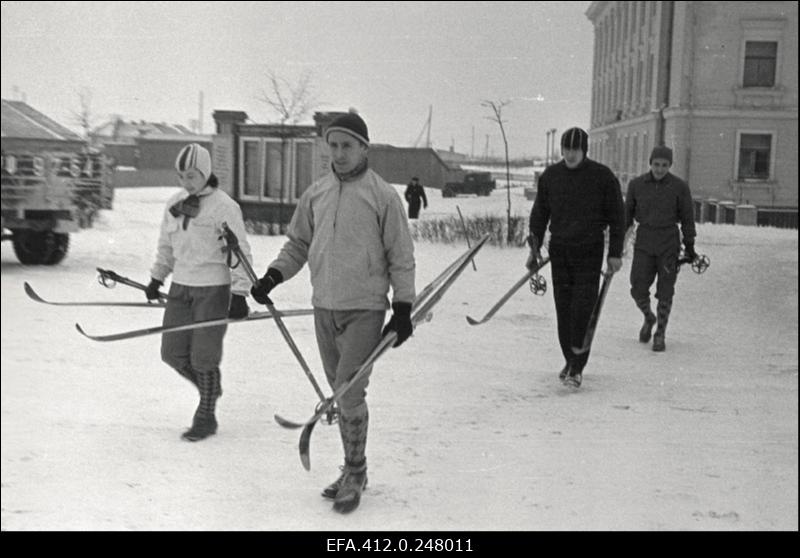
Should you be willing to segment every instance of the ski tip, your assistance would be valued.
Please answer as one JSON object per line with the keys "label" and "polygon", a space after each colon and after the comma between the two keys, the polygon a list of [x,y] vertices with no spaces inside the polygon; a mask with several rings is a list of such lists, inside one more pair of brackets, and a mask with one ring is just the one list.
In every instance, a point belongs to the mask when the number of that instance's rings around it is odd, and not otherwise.
{"label": "ski tip", "polygon": [[479,324],[479,322],[480,321],[476,320],[470,316],[466,316],[466,320],[469,324],[474,326]]}
{"label": "ski tip", "polygon": [[279,425],[285,428],[296,429],[301,427],[303,425],[288,420],[284,418],[277,414],[275,414],[274,419]]}
{"label": "ski tip", "polygon": [[308,471],[310,471],[310,437],[316,423],[317,422],[311,422],[305,426],[300,436],[298,448],[302,465]]}
{"label": "ski tip", "polygon": [[34,300],[39,301],[43,300],[35,293],[35,292],[31,286],[28,282],[24,282],[24,289],[27,295]]}
{"label": "ski tip", "polygon": [[76,326],[77,331],[83,335],[88,337],[88,336],[78,323],[75,323],[75,328]]}

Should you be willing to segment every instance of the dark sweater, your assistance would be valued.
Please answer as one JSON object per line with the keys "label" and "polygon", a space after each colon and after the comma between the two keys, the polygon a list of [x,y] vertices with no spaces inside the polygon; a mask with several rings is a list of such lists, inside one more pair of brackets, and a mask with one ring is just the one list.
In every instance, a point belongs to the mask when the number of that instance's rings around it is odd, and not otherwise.
{"label": "dark sweater", "polygon": [[551,237],[550,243],[565,245],[603,244],[604,230],[609,226],[609,248],[608,257],[621,257],[624,237],[624,209],[620,185],[616,177],[608,167],[590,159],[585,159],[574,169],[569,169],[563,161],[549,166],[539,178],[536,197],[529,220],[530,231],[540,247],[549,221]]}
{"label": "dark sweater", "polygon": [[660,180],[656,180],[650,171],[635,178],[629,183],[625,201],[626,213],[626,229],[633,224],[634,219],[643,227],[650,229],[673,229],[680,223],[684,242],[693,243],[696,235],[692,199],[688,183],[673,174],[669,173]]}

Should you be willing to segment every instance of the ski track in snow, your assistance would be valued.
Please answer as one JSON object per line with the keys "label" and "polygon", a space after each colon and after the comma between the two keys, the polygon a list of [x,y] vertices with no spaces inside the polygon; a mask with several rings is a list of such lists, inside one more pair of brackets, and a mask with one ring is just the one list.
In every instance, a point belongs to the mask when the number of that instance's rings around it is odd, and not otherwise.
{"label": "ski track in snow", "polygon": [[[36,304],[23,293],[25,280],[48,300],[144,300],[142,293],[121,285],[110,291],[97,284],[95,267],[108,268],[143,283],[148,279],[164,203],[174,188],[117,190],[114,211],[103,211],[95,228],[72,235],[70,252],[62,264],[51,268],[21,266],[8,242],[2,244],[2,530],[321,530],[325,531],[420,530],[798,530],[797,231],[699,224],[697,249],[711,258],[711,268],[701,276],[684,267],[679,277],[665,354],[637,342],[641,317],[628,293],[629,257],[610,289],[580,391],[566,390],[555,377],[563,364],[557,342],[552,292],[537,298],[524,286],[486,325],[469,326],[464,316],[481,317],[524,271],[525,249],[485,246],[476,258],[477,272],[468,268],[412,339],[377,362],[370,386],[369,484],[359,509],[348,517],[336,514],[318,492],[338,475],[341,451],[337,428],[318,424],[311,441],[311,472],[302,469],[297,452],[298,433],[275,425],[274,412],[298,421],[312,414],[317,396],[273,324],[267,321],[229,326],[222,366],[224,394],[218,404],[219,433],[194,445],[179,439],[197,404],[192,387],[160,361],[158,336],[101,344],[84,339],[73,329],[76,321],[91,333],[107,333],[160,324],[160,311],[150,309],[68,308]],[[443,200],[439,191],[428,190],[430,209],[422,211],[422,220],[447,215],[505,214],[506,190],[498,189],[488,198],[464,197]],[[419,289],[467,247],[416,242]],[[326,394],[311,317],[286,318],[287,326]],[[306,269],[273,293],[277,308],[308,308],[311,298]],[[261,274],[282,245],[284,237],[250,236],[257,272]],[[513,188],[513,214],[528,214],[531,203]],[[543,273],[552,286],[549,265]]]}

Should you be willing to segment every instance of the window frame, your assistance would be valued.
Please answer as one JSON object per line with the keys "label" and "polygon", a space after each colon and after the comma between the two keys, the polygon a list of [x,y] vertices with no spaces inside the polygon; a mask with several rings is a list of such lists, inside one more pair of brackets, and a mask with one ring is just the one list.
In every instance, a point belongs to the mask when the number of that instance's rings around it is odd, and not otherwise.
{"label": "window frame", "polygon": [[[786,19],[765,19],[761,20],[741,20],[742,32],[737,86],[744,91],[755,90],[770,90],[780,87],[782,80],[783,53],[785,41],[783,36],[786,23]],[[776,51],[774,85],[770,86],[744,86],[744,81],[746,54],[746,46],[747,42],[776,42]]]}
{"label": "window frame", "polygon": [[[777,134],[777,130],[751,129],[741,129],[736,131],[736,141],[733,173],[734,181],[742,183],[757,183],[774,181],[776,156]],[[763,178],[755,177],[741,177],[739,172],[741,159],[742,139],[742,135],[764,135],[770,137],[770,144],[768,176]]]}
{"label": "window frame", "polygon": [[[757,41],[749,39],[745,39],[744,44],[744,48],[745,54],[743,60],[741,87],[746,89],[757,88],[774,88],[777,84],[777,69],[779,45],[778,41]],[[748,57],[747,52],[747,46],[756,44],[757,43],[775,45],[775,50],[774,59],[770,59],[773,63],[771,81],[773,82],[769,84],[762,84],[758,83],[752,84],[746,84],[745,81],[748,77],[748,60],[754,60],[755,56]],[[756,71],[753,78],[757,81],[760,76],[760,72]],[[759,57],[759,59],[768,60],[766,57]]]}
{"label": "window frame", "polygon": [[[239,198],[244,201],[280,204],[281,200],[279,196],[270,196],[266,194],[266,180],[268,168],[268,147],[272,145],[278,145],[281,153],[281,183],[283,187],[283,203],[295,203],[303,193],[298,193],[297,186],[297,145],[302,144],[308,144],[310,148],[310,155],[309,159],[311,182],[306,186],[306,190],[315,180],[316,142],[314,137],[293,137],[283,138],[276,136],[240,136],[239,141],[239,154],[238,168],[240,189]],[[245,187],[245,171],[246,167],[245,148],[246,144],[257,144],[257,194],[247,194]]]}
{"label": "window frame", "polygon": [[[262,138],[243,136],[239,138],[239,155],[238,168],[240,189],[239,196],[241,200],[252,201],[260,201],[261,186],[263,183],[263,166],[262,161],[264,157],[263,152]],[[256,186],[257,195],[248,194],[246,190],[245,173],[246,163],[245,156],[246,152],[245,145],[249,143],[257,146],[257,175]]]}

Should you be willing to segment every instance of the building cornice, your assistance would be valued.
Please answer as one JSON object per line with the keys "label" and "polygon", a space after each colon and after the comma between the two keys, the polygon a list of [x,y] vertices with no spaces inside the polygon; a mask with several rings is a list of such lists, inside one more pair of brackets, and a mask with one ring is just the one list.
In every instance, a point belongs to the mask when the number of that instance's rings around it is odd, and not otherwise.
{"label": "building cornice", "polygon": [[749,110],[730,108],[687,108],[676,107],[664,109],[664,119],[695,117],[710,118],[739,119],[746,118],[775,120],[798,119],[798,112],[797,108],[793,108],[784,110],[759,110],[757,109]]}
{"label": "building cornice", "polygon": [[602,14],[609,3],[608,1],[595,1],[590,4],[586,11],[585,15],[592,23]]}

